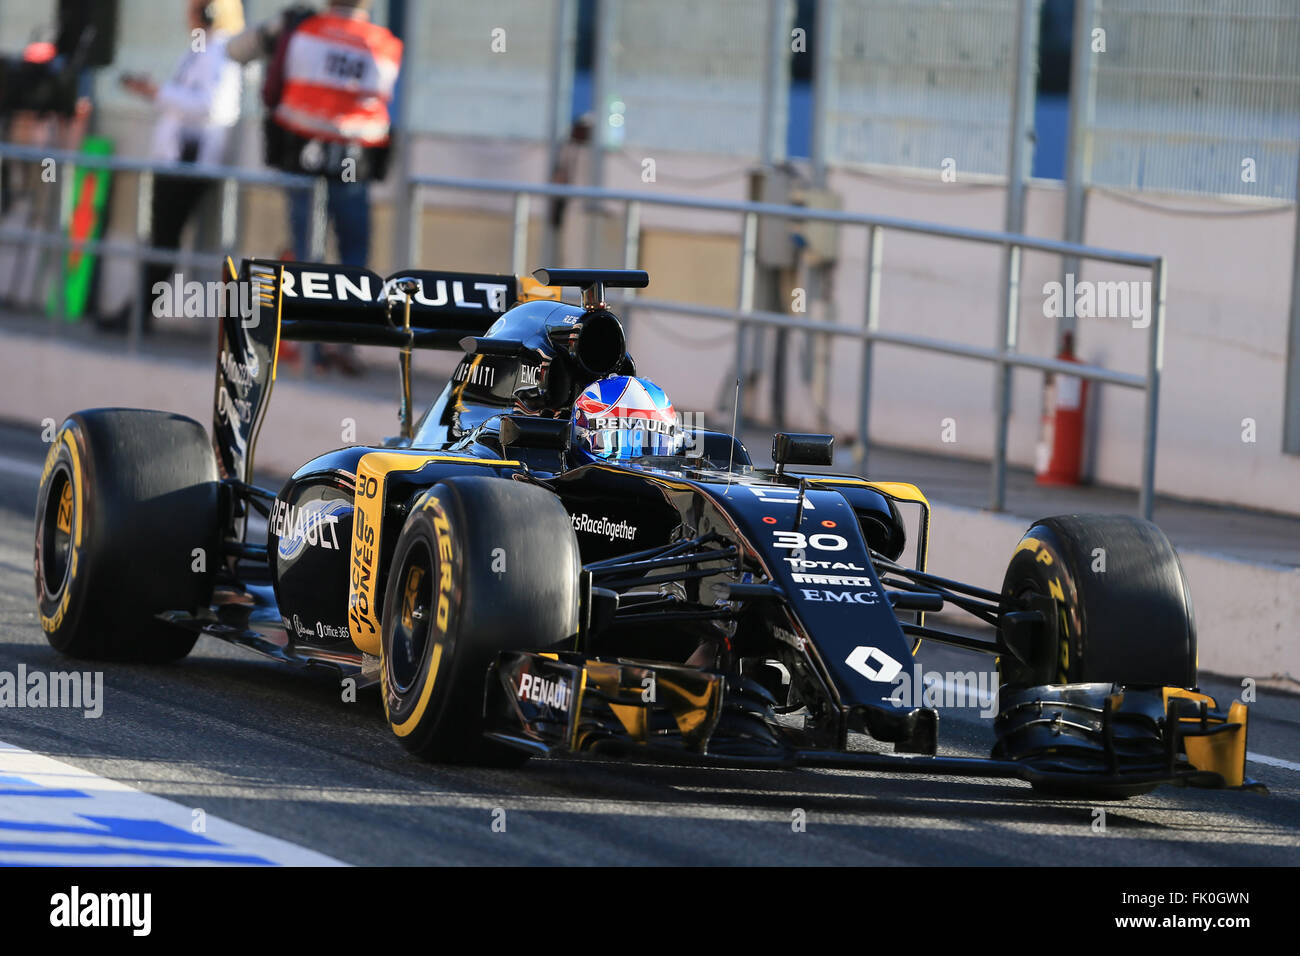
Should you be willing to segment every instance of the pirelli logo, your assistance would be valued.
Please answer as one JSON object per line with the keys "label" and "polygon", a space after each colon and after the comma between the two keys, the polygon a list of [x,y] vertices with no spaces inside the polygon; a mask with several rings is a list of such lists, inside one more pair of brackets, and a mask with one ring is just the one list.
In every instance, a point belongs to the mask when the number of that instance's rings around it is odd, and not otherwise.
{"label": "pirelli logo", "polygon": [[447,632],[453,581],[452,574],[453,554],[450,526],[441,503],[435,498],[431,497],[429,503],[433,510],[433,523],[438,543],[439,557],[439,582],[435,621],[438,632],[444,636]]}

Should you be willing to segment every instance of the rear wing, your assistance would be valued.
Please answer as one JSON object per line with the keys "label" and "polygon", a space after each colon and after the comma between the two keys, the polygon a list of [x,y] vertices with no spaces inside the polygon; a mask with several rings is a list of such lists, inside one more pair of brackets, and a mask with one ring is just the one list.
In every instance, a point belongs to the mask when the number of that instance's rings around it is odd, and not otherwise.
{"label": "rear wing", "polygon": [[[367,269],[335,265],[254,259],[243,260],[240,279],[251,284],[259,303],[278,310],[282,339],[430,348],[457,349],[459,340],[467,335],[483,335],[496,319],[517,301],[520,281],[516,276],[407,270],[385,278]],[[397,289],[398,280],[412,279],[416,287],[411,304],[411,335],[403,329],[405,295]]]}
{"label": "rear wing", "polygon": [[[459,340],[467,336],[482,336],[503,313],[518,302],[534,299],[559,299],[559,289],[543,285],[531,277],[409,269],[386,278],[366,269],[340,265],[248,258],[237,269],[229,258],[222,273],[226,291],[220,311],[212,441],[222,476],[251,483],[254,447],[276,375],[280,339],[396,347],[460,350]],[[411,292],[409,329],[405,326],[407,297],[398,284]]]}

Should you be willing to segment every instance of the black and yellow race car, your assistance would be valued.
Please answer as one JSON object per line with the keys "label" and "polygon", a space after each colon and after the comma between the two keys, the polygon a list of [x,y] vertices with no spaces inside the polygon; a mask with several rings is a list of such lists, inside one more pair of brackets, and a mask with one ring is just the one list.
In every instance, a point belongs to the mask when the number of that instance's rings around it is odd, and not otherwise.
{"label": "black and yellow race car", "polygon": [[[1223,706],[1197,690],[1196,636],[1187,584],[1175,552],[1156,525],[1125,516],[1060,515],[1033,523],[1012,555],[999,593],[960,583],[926,570],[929,504],[914,485],[833,473],[830,435],[776,434],[771,469],[757,468],[736,435],[684,425],[656,385],[640,377],[604,290],[647,285],[644,271],[539,270],[534,277],[408,271],[386,279],[362,269],[252,259],[226,268],[232,288],[252,289],[251,305],[221,317],[212,429],[166,411],[103,408],[75,413],[64,422],[42,471],[36,518],[35,578],[41,625],[54,648],[80,658],[158,661],[183,657],[203,633],[282,659],[331,666],[360,683],[379,683],[389,727],[407,749],[429,760],[511,764],[542,755],[642,755],[665,761],[712,761],[751,766],[810,766],[1019,778],[1054,793],[1124,796],[1167,784],[1245,787],[1246,706]],[[253,450],[274,382],[281,339],[390,345],[400,352],[402,434],[379,445],[337,448],[302,465],[277,492],[253,484]],[[923,638],[996,657],[1002,686],[990,758],[937,757],[938,710],[900,699],[897,683]],[[411,349],[459,349],[464,355],[441,394],[417,421],[411,412]],[[954,607],[993,627],[992,638],[927,626],[925,613]],[[1108,557],[1105,574],[1089,570],[1099,547]],[[561,288],[579,289],[580,303],[562,301]]]}

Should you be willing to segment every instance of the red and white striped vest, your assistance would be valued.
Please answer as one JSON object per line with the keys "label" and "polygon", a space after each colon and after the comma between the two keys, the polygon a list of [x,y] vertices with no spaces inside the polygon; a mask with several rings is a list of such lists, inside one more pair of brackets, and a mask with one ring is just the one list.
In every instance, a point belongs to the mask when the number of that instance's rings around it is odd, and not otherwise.
{"label": "red and white striped vest", "polygon": [[389,107],[400,66],[403,43],[388,30],[369,21],[324,14],[310,16],[295,29],[289,39],[285,57],[283,94],[273,116],[279,125],[303,137],[378,147],[388,145],[390,122]]}

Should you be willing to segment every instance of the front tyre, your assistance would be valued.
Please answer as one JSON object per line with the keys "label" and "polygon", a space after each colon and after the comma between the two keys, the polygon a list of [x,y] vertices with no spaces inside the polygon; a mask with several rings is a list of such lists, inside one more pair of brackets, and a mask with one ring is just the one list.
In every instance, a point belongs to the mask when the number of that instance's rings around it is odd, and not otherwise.
{"label": "front tyre", "polygon": [[1195,687],[1197,678],[1196,633],[1188,586],[1178,556],[1162,530],[1151,522],[1123,515],[1065,515],[1038,520],[1023,536],[1009,564],[1002,589],[1006,611],[1016,599],[1036,594],[1053,600],[1055,637],[1029,648],[1028,662],[1004,654],[999,662],[1002,682],[1013,689],[1046,684],[1105,682],[1123,685]]}
{"label": "front tyre", "polygon": [[382,680],[385,709],[393,731],[408,750],[431,761],[505,765],[522,763],[526,754],[484,738],[483,709],[487,672],[500,651],[549,648],[574,636],[578,629],[581,562],[569,515],[551,491],[525,483],[494,477],[463,476],[446,479],[415,500],[397,543],[387,579],[382,626]]}
{"label": "front tyre", "polygon": [[209,603],[218,554],[219,508],[216,462],[205,430],[194,420],[161,411],[98,408],[73,414],[63,423],[48,454],[39,485],[36,510],[35,581],[40,624],[51,646],[70,656],[97,660],[159,662],[182,658],[193,648],[197,635],[156,618],[159,611],[193,611]]}

